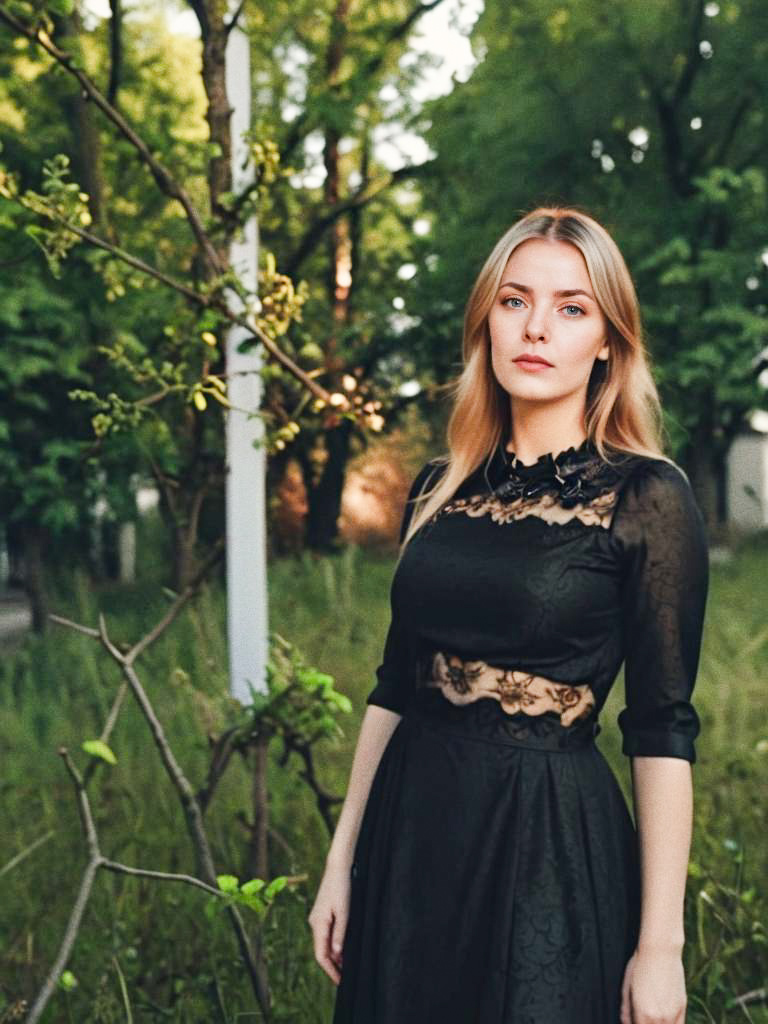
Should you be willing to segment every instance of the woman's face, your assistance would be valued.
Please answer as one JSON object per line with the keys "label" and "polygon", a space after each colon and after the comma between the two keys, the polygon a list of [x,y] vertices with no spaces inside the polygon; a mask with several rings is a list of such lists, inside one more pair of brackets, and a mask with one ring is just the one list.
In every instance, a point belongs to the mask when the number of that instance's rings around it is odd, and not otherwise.
{"label": "woman's face", "polygon": [[[525,241],[514,250],[507,263],[488,320],[493,371],[500,384],[512,398],[527,401],[553,401],[586,389],[595,358],[607,359],[609,351],[606,336],[607,322],[595,298],[585,262],[579,250],[569,243],[538,238]],[[546,360],[546,365],[523,361],[527,355]]]}

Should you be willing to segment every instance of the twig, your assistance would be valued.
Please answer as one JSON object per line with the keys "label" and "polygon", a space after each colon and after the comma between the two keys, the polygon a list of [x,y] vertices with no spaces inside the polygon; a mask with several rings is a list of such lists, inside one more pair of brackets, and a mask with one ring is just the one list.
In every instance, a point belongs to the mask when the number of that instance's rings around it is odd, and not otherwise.
{"label": "twig", "polygon": [[49,831],[36,839],[17,854],[0,869],[0,877],[10,871],[20,863],[36,849],[41,845],[46,842],[55,834],[53,829]]}
{"label": "twig", "polygon": [[99,863],[98,843],[95,839],[95,830],[91,832],[93,825],[87,798],[79,774],[70,759],[66,748],[61,748],[59,752],[63,758],[68,771],[73,780],[78,797],[78,805],[81,817],[86,833],[90,857],[84,870],[80,885],[57,956],[29,1012],[26,1024],[35,1024],[40,1018],[53,994],[59,978],[66,966],[78,934],[83,915],[90,897]]}
{"label": "twig", "polygon": [[[216,872],[208,838],[204,827],[202,810],[190,783],[178,762],[168,741],[161,723],[136,672],[133,664],[138,655],[168,627],[191,596],[210,565],[205,564],[197,576],[176,599],[160,623],[124,654],[110,639],[103,614],[99,614],[99,630],[92,630],[57,616],[53,620],[99,639],[103,646],[118,664],[149,727],[167,774],[179,797],[190,837],[196,854],[199,874],[211,886],[216,885]],[[271,1017],[270,1003],[265,972],[261,964],[262,957],[258,936],[254,950],[238,908],[229,904],[227,911],[255,994],[265,1021],[269,1021]],[[83,789],[80,800],[81,812],[88,799]]]}
{"label": "twig", "polygon": [[[132,867],[103,857],[84,781],[73,762],[66,747],[58,749],[75,788],[79,812],[89,856],[85,867],[76,899],[56,958],[26,1019],[28,1024],[36,1024],[45,1010],[70,957],[90,897],[97,872],[102,869],[135,877],[143,877],[161,881],[178,882],[195,887],[219,898],[225,898],[226,894],[217,887],[191,875],[156,871]],[[306,875],[290,877],[289,882],[306,881]],[[236,908],[229,906],[230,914],[240,918]]]}
{"label": "twig", "polygon": [[63,617],[50,612],[49,618],[54,622],[72,629],[85,635],[99,639],[99,631],[75,622]]}
{"label": "twig", "polygon": [[192,875],[164,872],[127,866],[121,863],[102,858],[99,866],[111,872],[169,882],[179,882],[199,888],[213,895],[220,897],[224,895],[221,890]]}
{"label": "twig", "polygon": [[151,630],[129,650],[125,657],[126,664],[132,664],[152,643],[156,641],[178,616],[182,609],[195,594],[209,572],[222,556],[224,551],[224,538],[218,538],[211,551],[180,595],[175,599],[165,614]]}
{"label": "twig", "polygon": [[734,1004],[743,1007],[749,1003],[760,1002],[768,1000],[768,988],[762,988],[753,990],[739,996],[734,999]]}

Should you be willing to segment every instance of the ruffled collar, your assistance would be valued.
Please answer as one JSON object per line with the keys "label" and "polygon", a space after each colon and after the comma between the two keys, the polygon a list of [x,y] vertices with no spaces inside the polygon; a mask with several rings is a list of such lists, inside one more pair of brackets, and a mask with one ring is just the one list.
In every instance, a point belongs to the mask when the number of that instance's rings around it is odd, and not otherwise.
{"label": "ruffled collar", "polygon": [[521,462],[514,451],[507,450],[504,438],[497,444],[486,473],[486,479],[498,499],[511,501],[521,498],[533,498],[545,493],[557,494],[562,507],[570,507],[592,500],[615,483],[619,476],[618,469],[603,461],[592,438],[587,437],[581,444],[556,452],[550,452],[540,455],[533,464],[527,465]]}

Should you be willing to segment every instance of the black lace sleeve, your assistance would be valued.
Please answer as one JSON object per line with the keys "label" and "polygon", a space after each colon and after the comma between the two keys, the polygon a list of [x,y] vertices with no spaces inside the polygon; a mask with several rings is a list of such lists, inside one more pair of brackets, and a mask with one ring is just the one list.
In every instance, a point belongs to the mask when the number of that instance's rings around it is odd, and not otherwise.
{"label": "black lace sleeve", "polygon": [[[413,642],[406,622],[398,612],[394,596],[394,587],[390,587],[391,618],[385,642],[382,661],[375,671],[377,683],[366,699],[366,704],[374,704],[402,714],[414,687],[413,676],[415,665],[413,658]],[[431,487],[434,482],[432,471],[436,464],[430,460],[419,470],[410,487],[400,528],[399,543],[403,540],[413,513],[413,499],[420,494],[425,485]]]}
{"label": "black lace sleeve", "polygon": [[691,699],[697,673],[709,579],[709,557],[705,525],[688,480],[678,466],[652,459],[633,473],[625,484],[614,516],[613,533],[623,544],[622,615],[625,650],[624,666],[626,707],[619,716],[624,753],[629,756],[666,756],[695,761],[694,741],[699,731],[699,720]]}

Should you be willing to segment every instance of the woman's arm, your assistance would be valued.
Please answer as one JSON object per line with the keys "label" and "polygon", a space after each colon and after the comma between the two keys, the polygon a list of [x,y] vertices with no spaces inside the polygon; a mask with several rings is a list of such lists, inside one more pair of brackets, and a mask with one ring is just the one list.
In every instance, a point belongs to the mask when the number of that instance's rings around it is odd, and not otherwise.
{"label": "woman's arm", "polygon": [[312,930],[315,959],[336,985],[340,982],[341,956],[348,915],[350,892],[350,870],[362,818],[374,776],[382,755],[394,730],[401,719],[401,714],[371,703],[366,709],[361,726],[354,755],[346,794],[326,859],[325,870],[308,921]]}
{"label": "woman's arm", "polygon": [[401,719],[401,715],[386,708],[370,704],[365,711],[353,758],[346,794],[325,863],[349,869],[351,864],[360,825],[373,778],[383,752],[394,730]]}
{"label": "woman's arm", "polygon": [[686,996],[682,956],[684,940],[683,908],[691,839],[693,810],[692,775],[690,763],[682,758],[640,756],[632,759],[632,772],[635,813],[640,849],[641,883],[641,918],[637,948],[627,968],[623,992],[621,1024],[684,1024]]}
{"label": "woman's arm", "polygon": [[632,764],[635,813],[640,845],[641,873],[641,922],[638,950],[671,949],[680,952],[684,943],[683,906],[692,831],[693,795],[691,765],[687,760],[667,757],[635,757]]}
{"label": "woman's arm", "polygon": [[683,1024],[686,1000],[683,966],[683,905],[692,826],[692,765],[696,758],[695,743],[701,723],[691,700],[698,668],[709,581],[709,558],[706,526],[687,477],[677,465],[653,459],[641,465],[622,490],[620,505],[613,521],[614,537],[623,547],[622,599],[621,603],[625,648],[625,684],[626,706],[619,716],[625,754],[631,758],[636,822],[638,832],[641,875],[641,919],[636,949],[627,967],[622,994],[621,1024]]}

